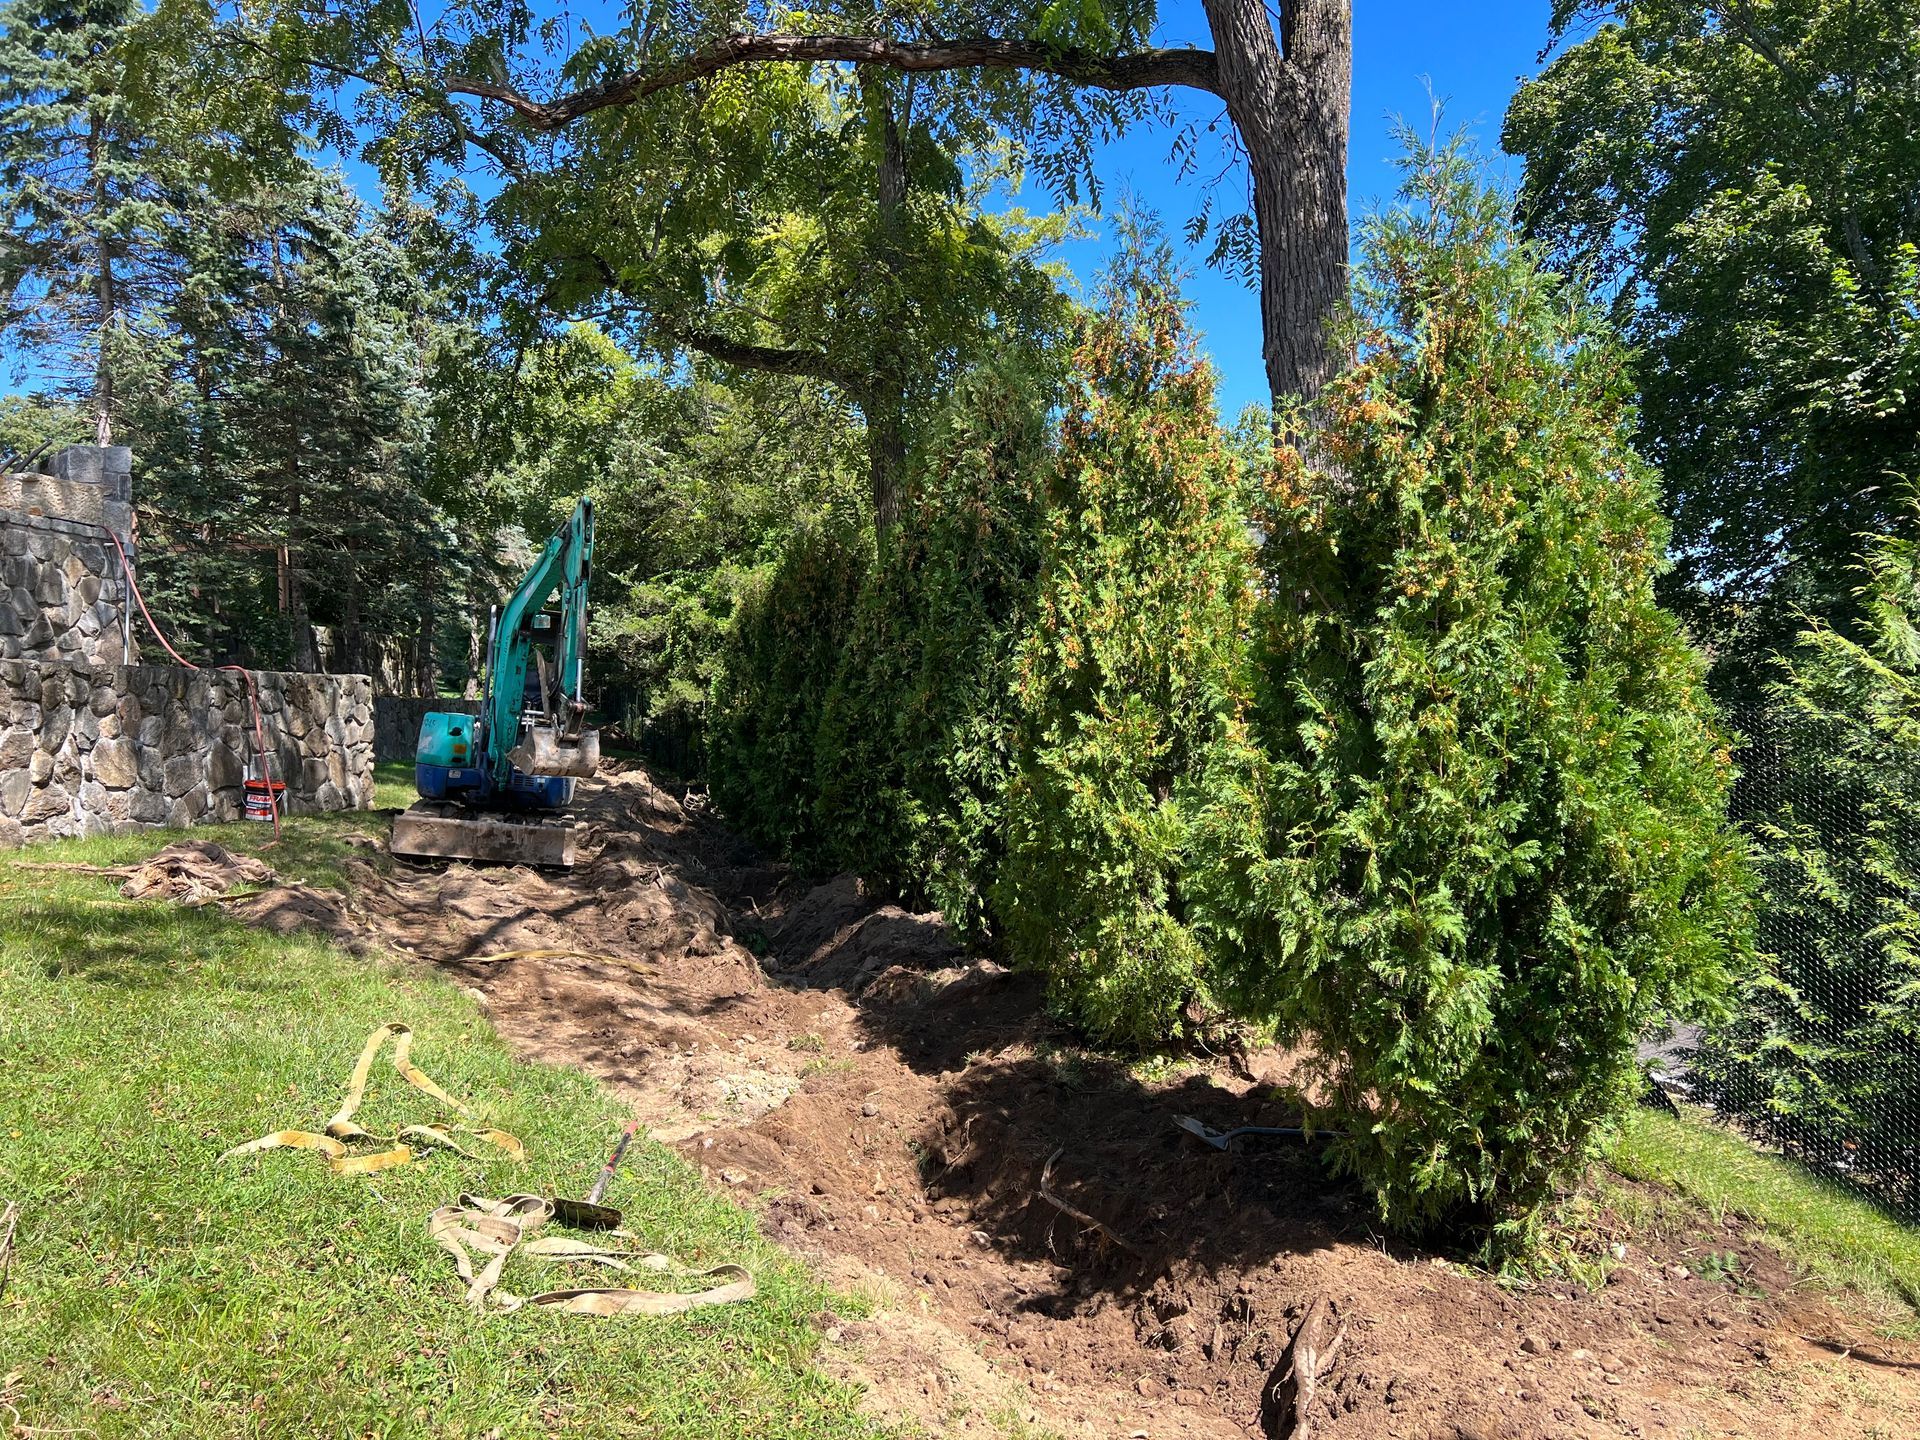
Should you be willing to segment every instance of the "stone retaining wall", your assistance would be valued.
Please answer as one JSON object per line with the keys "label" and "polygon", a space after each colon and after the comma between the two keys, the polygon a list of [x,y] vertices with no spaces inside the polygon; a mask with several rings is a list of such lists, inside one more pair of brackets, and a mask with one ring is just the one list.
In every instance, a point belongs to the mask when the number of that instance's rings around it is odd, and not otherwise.
{"label": "stone retaining wall", "polygon": [[[0,475],[0,846],[47,838],[242,819],[245,778],[259,776],[260,763],[247,682],[239,672],[132,664],[126,624],[129,595],[119,549],[134,561],[129,452],[123,447],[70,446],[53,456],[45,473]],[[257,691],[271,778],[286,785],[282,803],[287,814],[366,807],[371,802],[374,741],[371,682],[365,677],[249,672]]]}
{"label": "stone retaining wall", "polygon": [[[253,715],[240,673],[161,666],[90,667],[0,659],[0,844],[243,818],[243,780],[258,775]],[[250,672],[257,691],[272,778],[287,785],[283,801],[287,814],[366,808],[372,796],[373,734],[371,685],[367,677]]]}

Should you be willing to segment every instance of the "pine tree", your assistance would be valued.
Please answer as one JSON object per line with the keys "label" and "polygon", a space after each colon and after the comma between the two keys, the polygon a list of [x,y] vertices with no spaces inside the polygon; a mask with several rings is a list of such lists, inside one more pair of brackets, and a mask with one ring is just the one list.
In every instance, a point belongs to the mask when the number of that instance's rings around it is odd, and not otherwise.
{"label": "pine tree", "polygon": [[145,14],[137,0],[13,0],[0,11],[0,295],[0,336],[61,372],[58,377],[87,398],[98,442],[107,443],[116,412],[111,359],[116,336],[125,331],[174,272],[161,232],[170,209],[165,184],[167,158],[133,114],[123,85],[131,40]]}
{"label": "pine tree", "polygon": [[333,669],[365,670],[434,612],[422,595],[441,588],[451,601],[463,593],[448,518],[425,498],[429,416],[427,344],[431,343],[431,307],[403,250],[334,175],[309,169],[238,199],[206,203],[167,236],[181,268],[181,284],[148,321],[161,337],[121,361],[140,464],[137,498],[150,540],[150,587],[164,614],[217,650],[305,670],[319,669],[318,625],[339,631]]}

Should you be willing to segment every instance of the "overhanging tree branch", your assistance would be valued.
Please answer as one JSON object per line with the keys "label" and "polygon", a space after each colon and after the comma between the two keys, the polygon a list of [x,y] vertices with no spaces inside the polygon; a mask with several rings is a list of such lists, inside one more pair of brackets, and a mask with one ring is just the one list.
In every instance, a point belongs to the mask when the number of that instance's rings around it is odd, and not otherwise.
{"label": "overhanging tree branch", "polygon": [[816,379],[839,386],[859,401],[864,395],[864,388],[857,379],[821,352],[738,341],[710,331],[670,331],[666,332],[672,340],[723,364],[775,374]]}
{"label": "overhanging tree branch", "polygon": [[1017,39],[978,37],[922,42],[844,35],[734,34],[660,67],[636,71],[541,102],[530,98],[508,84],[471,77],[450,77],[443,83],[446,92],[500,102],[536,129],[552,132],[599,110],[625,105],[741,65],[761,62],[866,64],[912,73],[978,69],[1021,70],[1052,75],[1082,86],[1116,92],[1173,85],[1221,94],[1214,52],[1190,47],[1158,48],[1111,55]]}
{"label": "overhanging tree branch", "polygon": [[[864,404],[867,388],[862,378],[820,351],[737,340],[714,331],[676,324],[656,315],[653,329],[658,339],[691,349],[721,363],[774,374],[815,379],[841,387],[859,404]],[[598,252],[584,252],[577,256],[591,266],[607,289],[638,306],[647,307],[645,298],[635,293],[613,264]]]}

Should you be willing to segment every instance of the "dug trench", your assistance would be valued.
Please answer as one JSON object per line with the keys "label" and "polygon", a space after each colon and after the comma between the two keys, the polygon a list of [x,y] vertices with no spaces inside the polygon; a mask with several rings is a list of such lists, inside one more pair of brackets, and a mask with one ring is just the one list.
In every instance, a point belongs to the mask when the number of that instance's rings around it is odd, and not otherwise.
{"label": "dug trench", "polygon": [[[1920,1433],[1920,1348],[1874,1339],[1871,1363],[1839,1352],[1873,1325],[1850,1299],[1809,1288],[1772,1249],[1731,1221],[1629,1222],[1602,1206],[1582,1228],[1590,1279],[1503,1284],[1444,1253],[1392,1242],[1374,1226],[1364,1199],[1297,1141],[1249,1137],[1220,1152],[1174,1125],[1185,1114],[1218,1129],[1289,1122],[1284,1056],[1178,1067],[1155,1079],[1082,1049],[1047,1016],[1033,980],[961,951],[938,920],[869,902],[850,878],[808,889],[731,837],[679,791],[631,765],[581,791],[591,858],[572,873],[354,863],[347,893],[277,888],[229,908],[272,928],[318,925],[440,968],[478,995],[500,1032],[525,1056],[589,1070],[627,1100],[658,1141],[678,1147],[711,1181],[757,1212],[764,1230],[873,1303],[865,1319],[821,1316],[826,1364],[863,1383],[877,1413],[933,1435],[1403,1437],[1474,1440],[1617,1436],[1862,1437]],[[1305,1366],[1291,1341],[1311,1312],[1318,1356]]]}

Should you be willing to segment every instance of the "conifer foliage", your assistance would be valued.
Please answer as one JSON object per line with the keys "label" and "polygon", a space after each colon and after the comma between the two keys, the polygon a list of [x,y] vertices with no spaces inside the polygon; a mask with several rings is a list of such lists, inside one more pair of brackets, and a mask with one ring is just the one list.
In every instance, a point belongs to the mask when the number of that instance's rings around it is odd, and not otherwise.
{"label": "conifer foliage", "polygon": [[1032,618],[1039,559],[1044,479],[1049,459],[1043,384],[1018,370],[985,368],[963,379],[936,423],[896,528],[861,593],[846,652],[825,707],[817,749],[817,816],[829,866],[852,870],[910,903],[937,907],[957,931],[980,939],[990,928],[985,893],[999,862],[1001,800],[1012,757],[1012,658]]}
{"label": "conifer foliage", "polygon": [[104,436],[116,418],[109,352],[145,301],[176,282],[178,268],[161,235],[172,214],[167,156],[130,113],[125,73],[132,35],[145,13],[136,0],[10,0],[0,8],[0,215],[7,237],[0,245],[0,340],[36,353],[43,365],[57,355],[61,378],[91,400],[90,430]]}
{"label": "conifer foliage", "polygon": [[1162,245],[1135,246],[1106,283],[1100,311],[1084,321],[1051,484],[1038,605],[1014,672],[1020,760],[1005,798],[1007,855],[994,895],[1014,958],[1048,973],[1054,996],[1100,1037],[1130,1045],[1156,1042],[1177,1030],[1191,1002],[1208,1003],[1218,956],[1237,950],[1237,910],[1217,903],[1235,834],[1257,842],[1259,761],[1248,739],[1246,637],[1253,599],[1251,546],[1236,467],[1217,421],[1211,369],[1193,353],[1169,251]]}
{"label": "conifer foliage", "polygon": [[1354,365],[1328,390],[1315,452],[1282,452],[1268,493],[1262,735],[1272,763],[1270,859],[1259,870],[1274,960],[1249,980],[1249,998],[1323,1055],[1342,1163],[1375,1189],[1383,1215],[1406,1228],[1473,1211],[1522,1233],[1553,1185],[1583,1166],[1639,1085],[1634,1046],[1655,1015],[1710,1004],[1751,950],[1743,846],[1723,820],[1731,763],[1702,688],[1702,664],[1652,595],[1665,541],[1655,477],[1631,450],[1632,418],[1622,353],[1586,306],[1513,234],[1502,197],[1481,185],[1459,150],[1412,143],[1402,204],[1367,226],[1355,288]]}
{"label": "conifer foliage", "polygon": [[871,564],[868,540],[830,519],[797,531],[777,564],[739,599],[724,645],[709,712],[708,745],[712,796],[734,825],[760,844],[807,867],[814,865],[820,841],[813,822],[816,747],[825,703],[844,651],[860,586]]}

